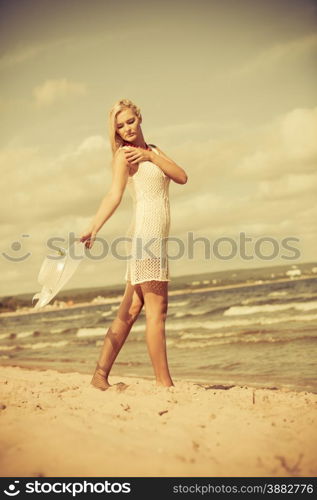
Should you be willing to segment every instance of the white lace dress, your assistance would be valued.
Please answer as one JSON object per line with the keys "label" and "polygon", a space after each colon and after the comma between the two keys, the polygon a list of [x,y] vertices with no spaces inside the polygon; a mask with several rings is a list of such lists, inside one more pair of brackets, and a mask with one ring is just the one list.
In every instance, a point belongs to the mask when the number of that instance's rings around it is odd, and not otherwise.
{"label": "white lace dress", "polygon": [[[147,161],[139,164],[128,178],[127,188],[131,195],[133,204],[133,211],[131,223],[126,233],[126,241],[125,245],[127,262],[125,281],[130,280],[132,285],[152,280],[161,281],[170,281],[167,248],[170,223],[169,186],[170,179],[158,166],[151,162]],[[160,154],[154,145],[149,145],[156,154]]]}

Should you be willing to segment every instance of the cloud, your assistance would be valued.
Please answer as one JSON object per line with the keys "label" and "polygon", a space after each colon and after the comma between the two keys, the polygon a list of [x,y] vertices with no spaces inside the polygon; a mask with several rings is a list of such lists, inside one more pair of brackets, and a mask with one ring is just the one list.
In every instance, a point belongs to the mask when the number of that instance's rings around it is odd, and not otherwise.
{"label": "cloud", "polygon": [[95,151],[100,152],[100,153],[110,149],[109,145],[103,137],[99,136],[91,136],[87,138],[86,138],[78,148],[78,154],[82,153]]}
{"label": "cloud", "polygon": [[7,187],[1,199],[2,214],[6,213],[3,223],[14,223],[19,220],[30,221],[35,224],[43,220],[53,221],[63,214],[76,214],[80,216],[91,212],[99,197],[105,194],[106,188],[111,179],[111,168],[106,166],[110,163],[110,153],[103,137],[99,136],[92,136],[87,138],[73,151],[51,158],[43,154],[39,148],[6,148],[0,151],[0,163],[3,179]]}
{"label": "cloud", "polygon": [[254,133],[250,145],[250,151],[241,157],[237,157],[236,166],[233,172],[234,176],[238,178],[261,181],[262,180],[268,180],[277,181],[283,177],[291,174],[296,175],[312,175],[316,173],[317,153],[317,107],[311,109],[305,108],[299,108],[292,110],[284,115],[277,118]]}
{"label": "cloud", "polygon": [[297,108],[287,114],[281,122],[281,132],[283,148],[286,155],[290,158],[301,160],[308,159],[312,157],[317,158],[317,106],[313,109]]}
{"label": "cloud", "polygon": [[36,103],[38,107],[50,106],[56,102],[64,100],[70,98],[81,96],[87,94],[87,89],[85,83],[74,82],[68,81],[65,77],[60,79],[52,80],[46,80],[42,85],[36,86],[33,90],[33,94]]}
{"label": "cloud", "polygon": [[35,44],[24,45],[13,49],[9,52],[5,53],[0,59],[0,70],[9,68],[20,64],[25,62],[29,62],[38,56],[50,50],[60,49],[58,48],[62,46],[65,47],[66,43],[70,44],[72,40],[71,38],[62,38],[57,40]]}
{"label": "cloud", "polygon": [[287,198],[298,197],[310,197],[315,198],[317,190],[317,175],[289,175],[287,176],[273,181],[275,182],[268,181],[264,181],[259,184],[257,192],[255,194],[254,199],[258,201],[269,200],[281,200]]}
{"label": "cloud", "polygon": [[317,34],[313,33],[287,42],[276,43],[272,46],[257,53],[256,57],[250,59],[243,63],[240,63],[239,66],[229,71],[232,76],[245,75],[256,72],[265,68],[279,64],[288,58],[295,59],[303,56],[303,54],[316,50],[317,46]]}

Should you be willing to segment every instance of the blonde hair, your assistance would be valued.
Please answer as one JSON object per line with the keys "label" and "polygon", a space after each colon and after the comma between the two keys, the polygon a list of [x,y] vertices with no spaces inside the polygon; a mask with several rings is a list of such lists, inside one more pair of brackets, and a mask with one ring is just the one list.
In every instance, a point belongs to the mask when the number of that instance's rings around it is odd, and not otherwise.
{"label": "blonde hair", "polygon": [[123,139],[117,134],[116,129],[116,117],[118,113],[127,108],[131,109],[138,118],[142,120],[141,112],[139,107],[130,100],[128,99],[121,99],[116,102],[111,109],[109,113],[109,138],[112,151],[113,155],[114,155],[118,148],[124,144]]}

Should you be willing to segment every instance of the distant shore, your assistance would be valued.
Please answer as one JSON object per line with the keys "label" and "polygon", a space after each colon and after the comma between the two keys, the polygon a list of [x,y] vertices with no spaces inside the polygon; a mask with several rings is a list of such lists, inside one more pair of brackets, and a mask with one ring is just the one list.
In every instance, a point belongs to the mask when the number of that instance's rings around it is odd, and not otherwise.
{"label": "distant shore", "polygon": [[[248,282],[224,285],[216,285],[197,288],[189,288],[173,290],[169,290],[168,295],[171,296],[184,295],[188,294],[203,293],[209,291],[214,291],[226,289],[241,288],[259,286],[263,286],[269,284],[307,280],[313,279],[317,279],[317,276],[300,276],[302,277],[286,278],[267,280],[259,280],[252,282]],[[49,305],[39,310],[35,310],[31,307],[26,309],[0,313],[0,317],[13,316],[20,315],[37,314],[45,312],[56,311],[88,307],[94,307],[99,305],[117,303],[121,301],[123,294],[113,297],[105,298],[99,302],[77,302],[71,305],[59,306]]]}

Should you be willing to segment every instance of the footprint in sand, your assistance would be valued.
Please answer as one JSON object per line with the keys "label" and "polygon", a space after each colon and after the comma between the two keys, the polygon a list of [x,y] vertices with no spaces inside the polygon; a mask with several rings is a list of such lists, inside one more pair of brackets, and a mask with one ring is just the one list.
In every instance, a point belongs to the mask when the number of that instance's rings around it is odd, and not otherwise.
{"label": "footprint in sand", "polygon": [[114,384],[109,388],[114,387],[117,392],[119,391],[123,391],[127,389],[128,385],[124,383],[120,382],[115,384]]}

